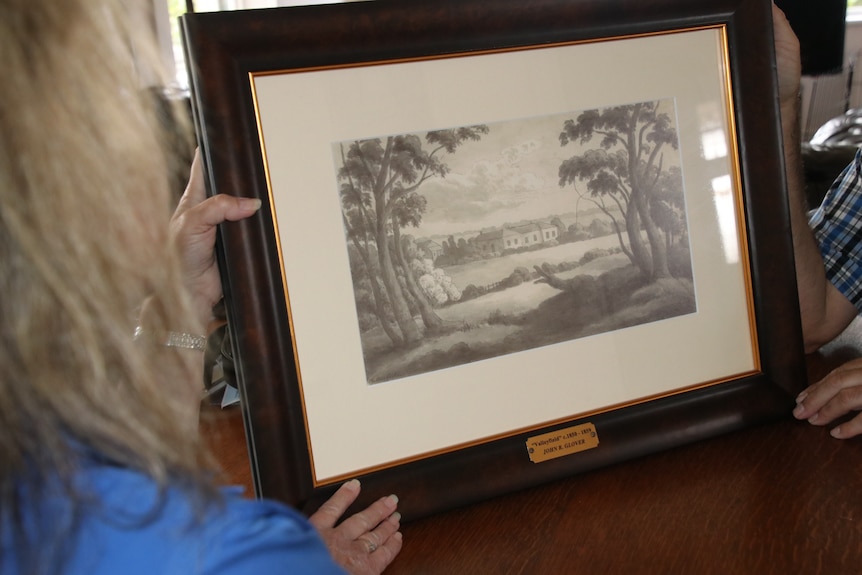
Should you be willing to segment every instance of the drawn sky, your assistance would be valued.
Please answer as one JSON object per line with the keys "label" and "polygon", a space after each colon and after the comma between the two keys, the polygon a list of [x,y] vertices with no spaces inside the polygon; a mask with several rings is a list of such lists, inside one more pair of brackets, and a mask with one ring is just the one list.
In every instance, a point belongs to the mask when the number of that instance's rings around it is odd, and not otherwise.
{"label": "drawn sky", "polygon": [[[561,188],[558,182],[559,165],[567,158],[598,146],[600,140],[598,135],[583,148],[575,141],[561,147],[559,137],[565,119],[576,118],[580,111],[558,115],[488,124],[490,131],[477,142],[467,142],[450,155],[443,158],[452,171],[444,178],[435,178],[424,183],[419,191],[427,200],[427,209],[419,229],[409,228],[404,231],[418,237],[443,236],[498,226],[506,222],[544,218],[552,214],[562,214],[575,211],[578,197],[572,185]],[[666,145],[665,166],[678,163],[678,153]],[[661,108],[673,118],[672,101],[664,101]],[[585,191],[587,182],[578,182],[578,191]],[[591,205],[581,200],[579,208],[584,209]]]}

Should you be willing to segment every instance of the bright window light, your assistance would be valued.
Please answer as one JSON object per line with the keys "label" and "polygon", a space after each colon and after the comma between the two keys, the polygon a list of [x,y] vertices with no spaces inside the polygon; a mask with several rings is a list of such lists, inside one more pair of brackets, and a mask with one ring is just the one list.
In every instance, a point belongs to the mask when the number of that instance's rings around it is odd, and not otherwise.
{"label": "bright window light", "polygon": [[[164,45],[164,52],[172,54],[177,87],[183,90],[188,89],[188,78],[179,30],[178,18],[186,12],[186,0],[152,0],[158,4],[155,11],[157,18],[168,18],[168,23],[158,22],[159,26],[169,30],[170,50]],[[252,9],[320,4],[329,4],[352,0],[193,0],[194,12],[205,12],[229,10]],[[168,41],[168,33],[161,40],[165,45]],[[163,9],[167,3],[167,10]]]}

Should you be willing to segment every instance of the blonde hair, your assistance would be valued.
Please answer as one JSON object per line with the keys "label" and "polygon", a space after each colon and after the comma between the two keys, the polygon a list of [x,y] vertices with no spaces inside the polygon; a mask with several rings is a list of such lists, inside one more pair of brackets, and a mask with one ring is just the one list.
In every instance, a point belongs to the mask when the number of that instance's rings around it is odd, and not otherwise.
{"label": "blonde hair", "polygon": [[[156,62],[149,38],[140,39],[143,21],[128,10],[147,3],[115,0],[1,0],[0,67],[4,72],[0,117],[0,355],[0,508],[4,515],[0,524],[19,537],[23,532],[19,521],[44,489],[58,481],[76,502],[71,480],[82,451],[92,452],[117,464],[148,474],[163,486],[178,479],[194,493],[209,488],[208,469],[189,408],[190,378],[196,371],[186,352],[155,354],[132,340],[137,308],[149,297],[148,325],[156,329],[199,330],[182,284],[178,257],[169,240],[168,222],[177,192],[169,189],[171,154],[152,99],[141,88],[134,62]],[[19,496],[26,482],[27,498]]]}

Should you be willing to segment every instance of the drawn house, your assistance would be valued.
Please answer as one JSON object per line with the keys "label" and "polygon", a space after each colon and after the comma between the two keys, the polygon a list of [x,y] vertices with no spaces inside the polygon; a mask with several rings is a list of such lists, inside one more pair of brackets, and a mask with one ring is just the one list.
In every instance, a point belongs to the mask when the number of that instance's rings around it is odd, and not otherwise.
{"label": "drawn house", "polygon": [[512,249],[519,246],[520,236],[515,232],[507,228],[493,230],[481,232],[478,236],[473,239],[473,243],[481,253],[496,254],[500,254],[506,249]]}
{"label": "drawn house", "polygon": [[434,261],[443,254],[443,247],[438,243],[429,239],[425,239],[417,241],[417,247],[420,252],[425,254],[426,257]]}
{"label": "drawn house", "polygon": [[532,222],[530,223],[521,225],[511,228],[521,236],[521,245],[528,246],[548,242],[557,238],[558,232],[557,227],[545,222]]}
{"label": "drawn house", "polygon": [[540,229],[543,236],[543,242],[549,242],[558,238],[559,234],[559,230],[557,226],[549,223],[542,222],[538,225],[540,225]]}
{"label": "drawn house", "polygon": [[559,232],[558,227],[546,222],[530,222],[524,224],[509,226],[494,230],[484,231],[473,239],[474,244],[480,252],[498,254],[506,250],[516,249],[546,243],[557,239]]}

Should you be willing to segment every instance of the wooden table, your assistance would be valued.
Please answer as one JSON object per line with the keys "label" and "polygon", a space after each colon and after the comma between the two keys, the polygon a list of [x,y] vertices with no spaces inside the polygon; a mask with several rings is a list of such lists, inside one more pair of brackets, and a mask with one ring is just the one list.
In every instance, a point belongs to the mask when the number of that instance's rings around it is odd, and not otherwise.
{"label": "wooden table", "polygon": [[[833,440],[825,429],[788,419],[741,431],[432,516],[403,526],[404,548],[386,574],[632,574],[821,574],[836,575],[862,573],[862,438],[845,441]],[[205,428],[213,434],[215,451],[230,481],[252,487],[240,411],[227,409]],[[809,358],[809,377],[813,380],[862,350],[862,329],[855,330]]]}

